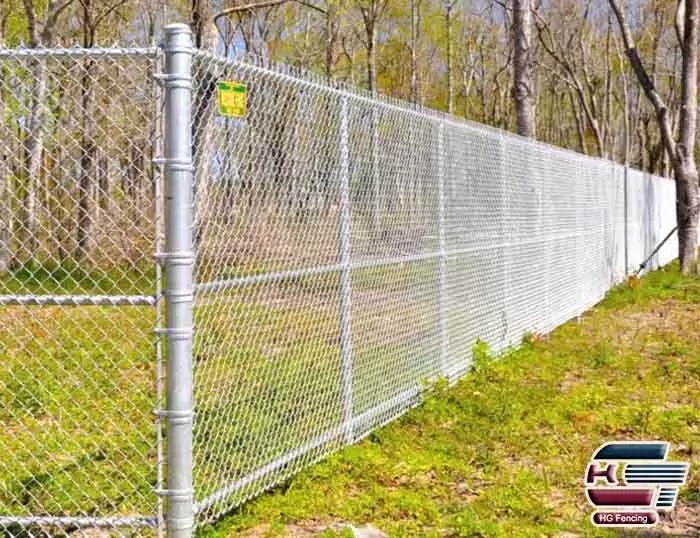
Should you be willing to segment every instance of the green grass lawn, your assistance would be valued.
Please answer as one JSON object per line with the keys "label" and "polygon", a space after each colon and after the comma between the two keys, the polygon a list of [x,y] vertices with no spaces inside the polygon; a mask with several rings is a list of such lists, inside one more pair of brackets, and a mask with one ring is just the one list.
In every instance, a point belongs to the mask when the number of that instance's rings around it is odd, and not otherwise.
{"label": "green grass lawn", "polygon": [[[147,306],[28,306],[0,305],[0,452],[8,454],[0,460],[0,515],[139,515],[152,516],[156,510],[156,420],[155,309]],[[262,465],[307,441],[309,433],[326,431],[342,421],[341,369],[338,314],[338,276],[334,274],[300,278],[274,286],[259,285],[198,297],[194,312],[196,331],[194,350],[196,415],[194,443],[196,493],[199,501],[235,479],[253,473]],[[412,380],[424,355],[411,355],[412,343],[402,341],[407,330],[420,337],[421,321],[434,325],[431,305],[422,306],[417,297],[403,292],[406,283],[436,272],[433,262],[383,270],[357,270],[355,286],[366,304],[381,303],[356,318],[355,335],[366,343],[355,348],[355,382],[372,390],[355,391],[354,410],[356,414],[391,394],[388,386],[370,382],[379,363],[395,363],[390,374]],[[35,264],[1,276],[0,289],[3,293],[64,294],[154,294],[153,275],[149,268],[117,267],[110,272],[85,272],[76,267],[52,267]],[[401,311],[402,331],[395,331],[394,341],[374,342],[372,326],[393,310]],[[378,299],[390,295],[401,299],[386,304]],[[244,492],[232,500],[245,499]]]}
{"label": "green grass lawn", "polygon": [[684,488],[673,521],[664,521],[664,532],[693,537],[698,529],[697,504],[700,499],[700,408],[700,279],[680,276],[674,266],[646,276],[635,289],[621,288],[611,291],[605,301],[576,321],[568,322],[548,337],[527,339],[522,347],[495,362],[480,345],[474,370],[452,388],[436,386],[423,405],[357,444],[302,472],[274,491],[249,503],[217,525],[202,529],[198,535],[206,538],[242,536],[349,536],[342,524],[372,525],[390,536],[531,537],[619,536],[616,532],[593,528],[589,522],[591,509],[585,501],[582,485],[584,469],[594,449],[607,440],[661,439],[671,442],[671,458],[691,462],[690,484]]}
{"label": "green grass lawn", "polygon": [[[495,362],[483,345],[475,346],[476,369],[453,388],[435,386],[422,406],[361,442],[300,473],[275,491],[245,505],[221,523],[197,532],[203,537],[343,535],[340,524],[373,525],[391,536],[569,536],[612,535],[591,528],[581,485],[585,465],[594,448],[609,439],[663,439],[672,442],[672,458],[698,463],[700,448],[700,321],[700,279],[680,276],[674,267],[648,275],[635,289],[616,289],[597,308],[545,338],[529,338],[522,347]],[[0,451],[11,456],[0,459],[0,512],[16,514],[153,514],[155,507],[155,423],[154,309],[147,307],[32,307],[0,306]],[[249,288],[202,300],[195,312],[198,334],[194,352],[197,406],[195,478],[198,498],[216,491],[224,477],[237,477],[256,469],[267,443],[279,452],[296,446],[306,432],[335,424],[340,418],[337,279],[320,275],[278,288]],[[411,366],[411,347],[398,345],[405,331],[433,315],[413,296],[396,303],[379,300],[379,293],[399,295],[401,285],[435,268],[410,264],[389,274],[359,270],[355,283],[365,305],[386,305],[388,314],[374,307],[353,327],[369,345],[356,347],[357,378],[374,373],[378,359]],[[148,272],[119,272],[100,277],[71,270],[30,269],[1,284],[8,291],[44,293],[153,293]],[[373,323],[399,311],[395,342],[379,342],[372,334]],[[691,481],[676,512],[681,517],[700,502],[700,481],[691,466]],[[357,393],[359,409],[382,396],[379,384],[373,393]],[[300,397],[301,392],[319,396],[311,402]]]}

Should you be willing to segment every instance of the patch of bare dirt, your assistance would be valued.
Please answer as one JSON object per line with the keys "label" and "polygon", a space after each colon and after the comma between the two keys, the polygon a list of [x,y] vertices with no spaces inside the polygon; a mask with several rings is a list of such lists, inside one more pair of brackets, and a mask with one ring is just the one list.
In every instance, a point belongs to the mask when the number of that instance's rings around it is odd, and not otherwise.
{"label": "patch of bare dirt", "polygon": [[[308,538],[317,536],[322,533],[326,526],[314,525],[312,524],[308,526],[296,525],[286,525],[283,536],[291,538]],[[231,536],[238,536],[241,538],[265,538],[272,535],[279,535],[279,533],[273,533],[271,526],[267,524],[263,524],[242,533],[231,534]]]}
{"label": "patch of bare dirt", "polygon": [[700,503],[678,504],[674,511],[666,515],[662,515],[660,523],[653,530],[636,531],[632,530],[628,531],[621,535],[626,538],[658,538],[670,536],[688,538],[700,538]]}
{"label": "patch of bare dirt", "polygon": [[657,530],[671,536],[700,537],[700,503],[691,503],[687,504],[678,505],[675,510],[663,518]]}
{"label": "patch of bare dirt", "polygon": [[575,372],[567,372],[564,377],[560,382],[558,387],[560,393],[567,393],[571,390],[577,385],[581,383],[581,376],[576,374]]}

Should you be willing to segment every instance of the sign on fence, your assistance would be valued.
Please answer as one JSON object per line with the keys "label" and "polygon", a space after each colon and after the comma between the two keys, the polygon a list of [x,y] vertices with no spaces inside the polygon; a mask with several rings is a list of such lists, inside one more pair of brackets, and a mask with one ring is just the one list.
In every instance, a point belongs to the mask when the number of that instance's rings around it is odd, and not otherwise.
{"label": "sign on fence", "polygon": [[247,110],[247,89],[246,85],[241,83],[228,81],[222,81],[217,84],[218,94],[218,108],[219,112],[222,116],[234,118],[241,118],[246,116]]}

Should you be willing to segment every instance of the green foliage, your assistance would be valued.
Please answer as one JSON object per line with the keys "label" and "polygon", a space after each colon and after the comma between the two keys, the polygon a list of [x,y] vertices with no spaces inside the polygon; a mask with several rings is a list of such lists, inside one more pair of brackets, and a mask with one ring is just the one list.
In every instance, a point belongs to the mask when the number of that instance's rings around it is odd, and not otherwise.
{"label": "green foliage", "polygon": [[614,357],[615,351],[614,347],[607,341],[605,342],[600,342],[595,345],[591,355],[590,361],[593,368],[601,368],[610,366],[611,362]]}
{"label": "green foliage", "polygon": [[473,368],[475,372],[481,372],[492,363],[495,358],[491,353],[487,342],[477,339],[472,348],[473,362],[472,368]]}
{"label": "green foliage", "polygon": [[[28,38],[26,18],[23,6],[20,0],[2,0],[7,5],[3,6],[6,19],[4,22],[4,45],[11,47],[15,47],[22,42],[26,42]],[[0,10],[0,16],[4,12]]]}

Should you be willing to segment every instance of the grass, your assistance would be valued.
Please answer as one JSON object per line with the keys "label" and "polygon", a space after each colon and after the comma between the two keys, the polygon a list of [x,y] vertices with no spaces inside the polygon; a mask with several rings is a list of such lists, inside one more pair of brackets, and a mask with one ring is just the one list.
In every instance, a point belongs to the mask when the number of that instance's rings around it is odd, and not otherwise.
{"label": "grass", "polygon": [[[612,290],[600,305],[546,337],[528,337],[520,348],[495,361],[484,344],[477,345],[474,353],[475,369],[454,387],[436,385],[423,405],[362,441],[301,472],[270,493],[247,504],[219,524],[202,529],[198,535],[205,538],[244,536],[348,536],[343,524],[373,525],[390,536],[465,537],[620,536],[614,531],[593,528],[589,522],[591,510],[583,496],[582,484],[584,468],[594,449],[607,440],[660,439],[672,442],[671,458],[691,462],[690,484],[682,490],[679,511],[700,501],[700,409],[700,281],[695,277],[681,277],[674,266],[646,275],[634,289],[623,287]],[[693,535],[689,527],[678,532],[685,536]]]}
{"label": "grass", "polygon": [[114,268],[110,271],[86,271],[76,264],[35,264],[29,263],[5,274],[0,277],[0,293],[5,294],[149,294],[154,294],[155,271],[152,266],[139,271],[128,263],[120,268]]}
{"label": "grass", "polygon": [[[699,451],[700,341],[698,326],[700,283],[670,268],[647,275],[634,290],[618,288],[578,323],[567,323],[548,338],[529,337],[521,348],[495,361],[485,343],[474,345],[474,371],[452,389],[437,384],[419,409],[286,482],[282,487],[244,506],[220,524],[199,530],[203,538],[238,536],[343,535],[336,523],[372,524],[392,536],[556,536],[565,530],[586,536],[607,535],[590,527],[580,485],[585,464],[593,449],[607,439],[660,438],[673,442],[674,457],[697,463]],[[155,509],[154,358],[154,310],[147,307],[28,307],[0,306],[0,451],[11,456],[0,459],[0,514],[152,514]],[[198,499],[251,472],[341,420],[341,408],[337,276],[305,277],[279,287],[255,286],[202,298],[195,312],[196,483]],[[406,295],[406,283],[421,281],[436,268],[422,263],[384,269],[357,270],[352,276],[356,291],[353,318],[356,391],[354,413],[371,407],[391,393],[385,379],[404,379],[408,387],[436,351],[433,306],[417,290],[415,296]],[[148,271],[94,275],[71,268],[35,267],[23,267],[0,283],[5,290],[21,293],[152,293]],[[685,503],[700,499],[696,475],[683,493]],[[258,483],[237,497],[242,501]],[[378,323],[392,330],[376,331]]]}
{"label": "grass", "polygon": [[141,307],[118,309],[107,307],[46,307],[36,308],[4,307],[0,319],[0,355],[2,362],[0,369],[0,451],[11,456],[0,460],[0,513],[68,514],[78,512],[137,513],[149,504],[154,480],[154,434],[152,410],[154,406],[153,310]]}
{"label": "grass", "polygon": [[[204,296],[195,316],[199,337],[195,346],[195,398],[197,405],[195,440],[197,497],[202,499],[243,478],[308,442],[316,442],[319,437],[337,426],[343,419],[342,372],[337,274],[305,277],[276,286],[254,286],[214,296]],[[415,338],[421,338],[424,330],[435,332],[433,305],[419,304],[419,298],[403,292],[408,281],[424,277],[425,267],[419,263],[378,271],[373,268],[356,271],[353,319],[353,411],[356,416],[395,395],[396,388],[410,388],[420,377],[430,354],[416,353]],[[235,502],[245,500],[251,491],[272,483],[280,476],[278,472],[246,487],[202,516],[210,519]],[[299,458],[280,472],[288,474],[316,455],[338,447],[339,440],[337,435],[304,458]],[[382,340],[376,326],[390,319],[397,325],[390,338]]]}
{"label": "grass", "polygon": [[[0,451],[11,455],[0,460],[0,514],[27,515],[152,515],[155,511],[156,450],[155,437],[155,310],[149,307],[45,306],[1,306],[0,319]],[[202,297],[195,309],[196,340],[194,345],[196,416],[195,434],[196,482],[199,499],[305,442],[309,431],[322,431],[336,425],[342,417],[338,284],[337,275],[319,275],[275,286],[255,286]],[[3,276],[0,285],[5,293],[66,294],[153,293],[152,273],[129,266],[106,273],[88,273],[77,267],[53,267],[36,264],[25,266]],[[365,345],[355,348],[355,380],[374,391],[356,392],[354,411],[358,413],[384,397],[391,387],[365,381],[376,373],[377,357],[417,368],[417,359],[397,360],[409,356],[412,348],[402,337],[426,315],[420,305],[406,306],[394,342],[378,342],[370,336],[375,316],[383,316],[404,304],[399,301],[357,316],[355,335],[368,334]],[[376,289],[398,296],[405,281],[424,277],[425,266],[409,265],[378,273],[375,269],[357,270],[357,290],[367,294],[367,305],[376,300]],[[393,369],[391,375],[405,374],[407,384],[416,373]]]}

